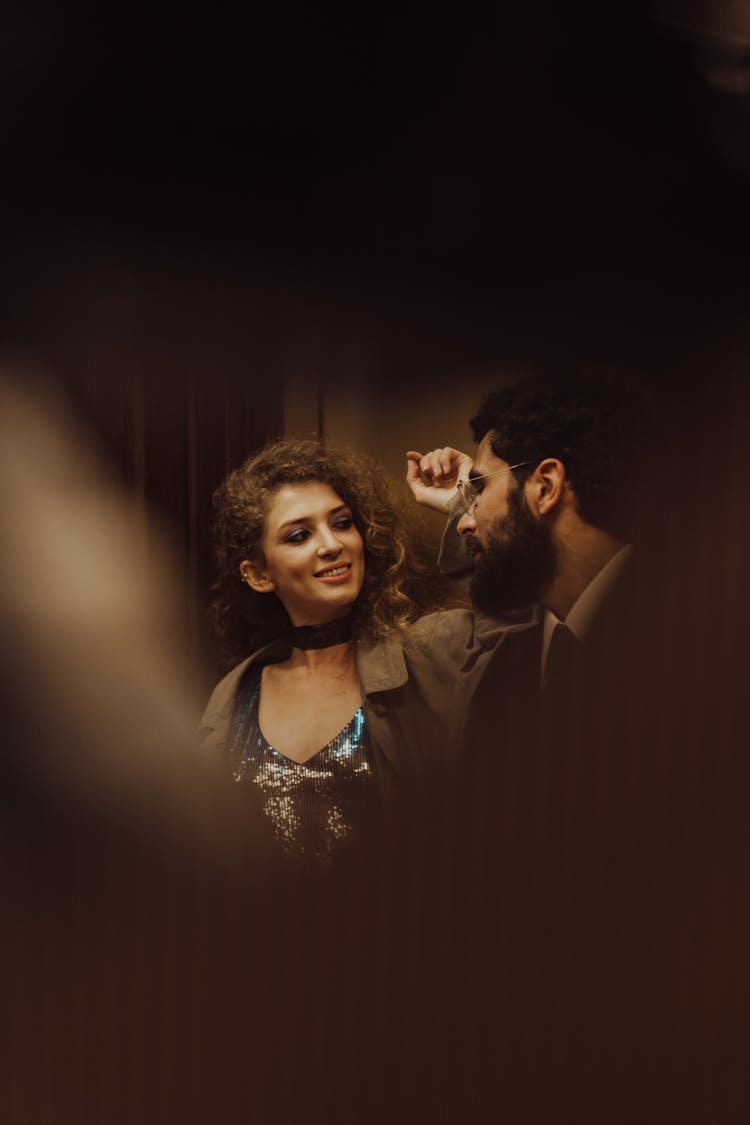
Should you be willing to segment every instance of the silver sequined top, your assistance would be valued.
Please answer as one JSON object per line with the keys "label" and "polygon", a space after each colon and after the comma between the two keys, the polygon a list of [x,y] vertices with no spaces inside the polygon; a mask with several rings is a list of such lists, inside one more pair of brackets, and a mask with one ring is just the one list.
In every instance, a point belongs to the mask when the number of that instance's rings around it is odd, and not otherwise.
{"label": "silver sequined top", "polygon": [[337,736],[303,764],[295,762],[271,746],[261,732],[258,718],[262,667],[250,665],[240,681],[230,726],[229,747],[234,777],[238,783],[253,786],[261,798],[262,807],[271,824],[274,836],[286,857],[329,864],[374,802],[376,788],[364,714],[361,707]]}

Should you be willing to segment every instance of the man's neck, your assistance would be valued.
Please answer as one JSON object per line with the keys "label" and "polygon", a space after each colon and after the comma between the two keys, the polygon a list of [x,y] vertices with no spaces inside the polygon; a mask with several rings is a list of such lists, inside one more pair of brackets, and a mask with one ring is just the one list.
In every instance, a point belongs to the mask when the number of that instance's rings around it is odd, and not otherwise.
{"label": "man's neck", "polygon": [[541,603],[561,620],[565,618],[589,584],[609,561],[622,549],[625,544],[608,533],[583,523],[573,531],[556,537],[557,559],[556,575],[542,595]]}

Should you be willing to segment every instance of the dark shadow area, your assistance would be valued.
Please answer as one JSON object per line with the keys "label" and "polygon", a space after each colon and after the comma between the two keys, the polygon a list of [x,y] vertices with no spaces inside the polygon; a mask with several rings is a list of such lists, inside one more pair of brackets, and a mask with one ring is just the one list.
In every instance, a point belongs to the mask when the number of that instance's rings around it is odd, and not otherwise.
{"label": "dark shadow area", "polygon": [[[8,750],[4,760],[6,969],[10,977],[5,1120],[15,1123],[282,1121],[502,1122],[555,1125],[746,1122],[749,1102],[740,1056],[748,1025],[745,711],[742,701],[748,545],[742,475],[747,409],[750,126],[745,98],[707,81],[693,42],[650,6],[542,3],[473,18],[448,10],[372,20],[365,34],[311,10],[253,13],[249,30],[220,15],[19,5],[0,49],[0,141],[4,153],[0,351],[12,371],[43,371],[90,433],[125,511],[147,513],[176,546],[180,656],[205,690],[218,668],[204,616],[210,581],[210,495],[227,469],[284,428],[285,388],[301,376],[341,375],[359,364],[398,401],[405,382],[446,396],[462,370],[556,360],[636,373],[675,405],[664,413],[663,449],[649,451],[642,522],[650,569],[639,622],[622,649],[633,706],[619,725],[601,708],[572,758],[554,762],[544,785],[518,767],[515,811],[477,856],[473,823],[494,815],[476,795],[499,779],[472,764],[470,796],[441,795],[396,842],[312,884],[263,861],[267,842],[229,790],[181,755],[195,698],[168,708],[143,657],[152,637],[145,625],[131,658],[106,658],[120,647],[127,610],[96,638],[46,664],[7,583],[1,672]],[[52,691],[85,649],[121,708],[77,722]],[[122,755],[131,737],[149,762],[130,789],[120,775],[58,787],[51,776],[68,760],[85,776],[99,749]],[[29,541],[18,589],[41,590],[72,567]],[[15,512],[25,492],[7,475],[7,512]],[[66,640],[64,623],[50,617],[49,637]]]}

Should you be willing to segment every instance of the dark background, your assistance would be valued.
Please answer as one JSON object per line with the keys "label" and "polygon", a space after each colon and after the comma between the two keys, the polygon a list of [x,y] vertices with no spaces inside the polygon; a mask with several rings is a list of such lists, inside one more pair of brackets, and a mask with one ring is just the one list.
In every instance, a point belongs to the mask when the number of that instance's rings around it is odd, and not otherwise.
{"label": "dark background", "polygon": [[[6,14],[0,60],[2,307],[0,343],[9,371],[46,371],[85,419],[125,495],[146,502],[172,529],[188,578],[187,633],[195,663],[212,664],[203,613],[209,584],[208,498],[226,469],[284,426],[289,387],[337,371],[331,394],[349,395],[348,361],[391,391],[395,415],[404,385],[423,387],[425,404],[451,400],[465,372],[534,360],[629,368],[665,388],[696,435],[664,435],[674,456],[654,486],[671,550],[666,617],[686,646],[678,667],[669,647],[660,674],[676,685],[670,718],[693,697],[707,732],[685,711],[662,757],[680,762],[665,787],[693,784],[683,740],[698,762],[689,808],[718,813],[688,822],[663,908],[676,918],[665,927],[682,1006],[647,1024],[643,1058],[667,1059],[684,1121],[747,1121],[743,1058],[747,1008],[746,720],[740,703],[745,642],[746,502],[742,466],[747,445],[736,404],[745,403],[750,133],[745,56],[732,58],[733,79],[716,84],[717,44],[704,35],[711,6],[672,3],[672,23],[652,4],[554,4],[546,0],[480,16],[449,7],[386,18],[361,9],[366,26],[310,10],[249,11],[243,25],[224,13],[147,12],[136,7],[20,4]],[[394,1073],[408,1080],[415,1053],[397,986],[382,987],[356,940],[341,940],[337,914],[310,902],[311,929],[287,927],[284,897],[274,926],[257,911],[271,896],[179,853],[171,866],[140,827],[124,833],[102,796],[57,803],[26,778],[28,715],[14,727],[8,690],[11,735],[8,891],[12,993],[10,1120],[118,1121],[277,1118],[279,1090],[288,1084],[312,1120],[355,1120],[379,1088],[394,1119],[440,1121],[441,1074],[477,1074],[471,1022],[456,1031],[466,1057],[436,1053],[433,1105],[390,1104]],[[330,987],[306,968],[321,956],[363,1025],[325,1016]],[[501,1085],[488,1068],[475,1088],[477,1119],[491,1121],[503,1104]],[[672,1115],[647,1097],[651,1072],[628,1074],[612,1098],[641,1093],[659,1125]],[[426,989],[414,1028],[441,1027],[440,990]],[[316,1050],[326,1052],[321,1084],[342,1116],[315,1114]],[[546,1068],[530,1036],[529,1088],[545,1092]],[[307,1069],[294,1085],[273,1028]],[[359,1048],[362,1027],[383,1035],[371,1052]],[[351,986],[381,1000],[373,1017]],[[688,1113],[697,1086],[711,1110]],[[404,1044],[386,1082],[380,1063]],[[423,940],[440,962],[441,931]],[[673,1044],[668,1036],[683,1014],[685,1031]],[[696,393],[706,415],[683,408]],[[35,697],[33,715],[55,720]]]}
{"label": "dark background", "polygon": [[284,426],[284,389],[289,377],[346,369],[346,355],[368,357],[369,377],[394,388],[394,411],[405,380],[448,395],[467,366],[488,368],[521,358],[624,366],[673,385],[677,396],[738,363],[745,307],[750,153],[747,95],[713,86],[702,69],[706,39],[675,27],[650,5],[557,5],[546,2],[459,17],[453,7],[367,18],[365,26],[308,9],[263,11],[240,23],[228,14],[147,12],[136,7],[18,5],[7,21],[0,62],[0,139],[5,165],[0,223],[5,291],[0,339],[7,358],[41,368],[59,380],[97,432],[103,451],[124,484],[166,518],[185,556],[192,599],[186,615],[197,660],[210,646],[201,615],[209,583],[209,494],[227,468]]}
{"label": "dark background", "polygon": [[654,6],[615,4],[604,13],[592,3],[560,7],[547,2],[532,7],[508,5],[493,15],[458,18],[452,7],[354,26],[321,14],[284,8],[240,24],[221,16],[145,13],[137,7],[114,9],[103,18],[82,7],[19,7],[3,46],[4,243],[18,252],[66,238],[168,256],[179,273],[197,256],[217,257],[241,270],[272,266],[312,272],[321,283],[335,275],[443,288],[457,294],[564,296],[618,293],[653,300],[661,282],[683,276],[683,301],[710,268],[720,273],[709,287],[734,278],[742,260],[748,144],[744,97],[717,90],[701,71],[701,47],[663,22]]}

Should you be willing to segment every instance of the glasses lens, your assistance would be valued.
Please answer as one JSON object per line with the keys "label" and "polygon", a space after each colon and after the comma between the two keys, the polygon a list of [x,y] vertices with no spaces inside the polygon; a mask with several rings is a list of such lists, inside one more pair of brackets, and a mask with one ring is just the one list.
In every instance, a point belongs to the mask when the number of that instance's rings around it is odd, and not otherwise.
{"label": "glasses lens", "polygon": [[471,481],[463,482],[460,487],[460,493],[464,509],[467,514],[471,514],[472,509],[477,498],[478,493]]}

